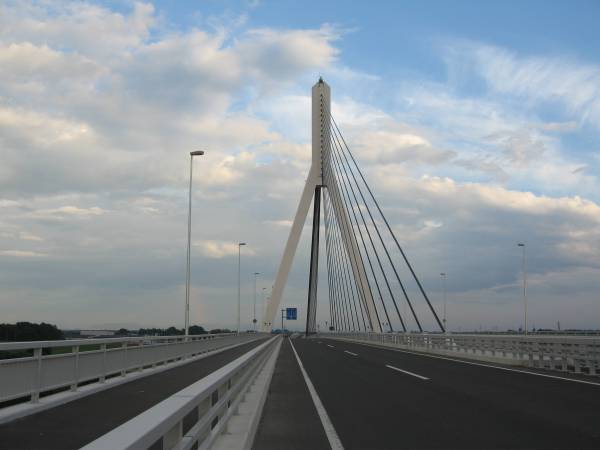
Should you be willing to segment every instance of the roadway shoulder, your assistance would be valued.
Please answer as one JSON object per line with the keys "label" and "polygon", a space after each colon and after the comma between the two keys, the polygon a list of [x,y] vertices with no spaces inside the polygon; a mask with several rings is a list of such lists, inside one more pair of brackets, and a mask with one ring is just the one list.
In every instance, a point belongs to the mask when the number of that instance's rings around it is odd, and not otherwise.
{"label": "roadway shoulder", "polygon": [[318,450],[330,448],[327,437],[289,342],[287,338],[283,343],[277,362],[253,447],[254,450],[306,449]]}

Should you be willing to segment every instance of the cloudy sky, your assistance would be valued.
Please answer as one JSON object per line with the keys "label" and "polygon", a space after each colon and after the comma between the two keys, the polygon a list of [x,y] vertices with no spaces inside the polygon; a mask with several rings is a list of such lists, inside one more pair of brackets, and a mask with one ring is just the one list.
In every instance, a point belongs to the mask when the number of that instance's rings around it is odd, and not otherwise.
{"label": "cloudy sky", "polygon": [[[242,317],[247,324],[251,318],[254,272],[258,272],[259,310],[264,286],[269,293],[310,162],[310,88],[321,74],[332,87],[333,112],[436,307],[442,302],[440,272],[448,272],[448,326],[452,330],[522,326],[521,254],[516,242],[527,242],[531,327],[599,327],[600,318],[600,55],[600,5],[594,1],[497,2],[479,10],[480,2],[365,2],[351,6],[346,2],[237,1],[80,2],[8,0],[0,2],[0,322],[45,321],[64,327],[125,327],[182,325],[184,313],[189,150],[205,149],[205,157],[195,159],[191,321],[207,326],[234,326],[237,296],[237,241],[248,242],[242,253]],[[308,280],[309,230],[306,226],[282,306],[297,306],[304,313]],[[324,275],[319,321],[329,320]]]}

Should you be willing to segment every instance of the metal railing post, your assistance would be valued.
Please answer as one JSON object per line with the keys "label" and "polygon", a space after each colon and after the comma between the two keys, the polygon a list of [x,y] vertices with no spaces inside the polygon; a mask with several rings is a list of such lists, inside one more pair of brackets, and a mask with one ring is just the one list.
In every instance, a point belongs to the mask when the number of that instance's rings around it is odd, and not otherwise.
{"label": "metal railing post", "polygon": [[102,355],[102,372],[99,378],[99,383],[104,383],[106,378],[106,373],[107,367],[106,369],[107,348],[107,344],[103,343],[105,344],[101,344],[100,348],[103,354]]}
{"label": "metal railing post", "polygon": [[71,392],[72,391],[76,391],[77,389],[79,377],[79,346],[77,345],[72,347],[72,352],[74,355],[74,371],[73,382],[70,387]]}
{"label": "metal railing post", "polygon": [[124,377],[126,376],[126,373],[129,365],[128,362],[127,342],[125,342],[127,341],[123,342],[121,346],[123,349],[123,366],[121,372],[121,376]]}
{"label": "metal railing post", "polygon": [[36,358],[37,363],[34,389],[31,395],[31,403],[38,403],[40,395],[42,375],[42,348],[34,348],[34,358]]}

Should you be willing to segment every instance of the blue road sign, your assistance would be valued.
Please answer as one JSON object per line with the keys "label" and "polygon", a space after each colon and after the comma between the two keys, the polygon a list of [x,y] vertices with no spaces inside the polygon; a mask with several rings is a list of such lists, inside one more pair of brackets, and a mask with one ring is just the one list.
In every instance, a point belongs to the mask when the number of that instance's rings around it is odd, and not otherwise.
{"label": "blue road sign", "polygon": [[287,308],[286,311],[286,320],[297,320],[297,308]]}

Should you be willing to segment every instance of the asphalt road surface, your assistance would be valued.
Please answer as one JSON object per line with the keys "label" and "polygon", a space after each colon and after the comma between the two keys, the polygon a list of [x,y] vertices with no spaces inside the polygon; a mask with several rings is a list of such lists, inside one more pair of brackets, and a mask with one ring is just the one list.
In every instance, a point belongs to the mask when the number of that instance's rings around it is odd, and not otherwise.
{"label": "asphalt road surface", "polygon": [[600,449],[600,379],[592,377],[575,377],[557,372],[500,369],[482,363],[482,365],[334,340],[316,339],[293,339],[293,344],[345,449]]}
{"label": "asphalt road surface", "polygon": [[237,347],[163,372],[137,379],[56,407],[4,424],[0,426],[0,449],[12,450],[21,449],[58,449],[63,450],[78,449],[155,405],[161,401],[232,361],[262,343],[264,338]]}
{"label": "asphalt road surface", "polygon": [[282,344],[269,389],[261,419],[253,445],[253,450],[329,450],[330,446],[317,412],[290,344],[290,340],[286,338]]}

